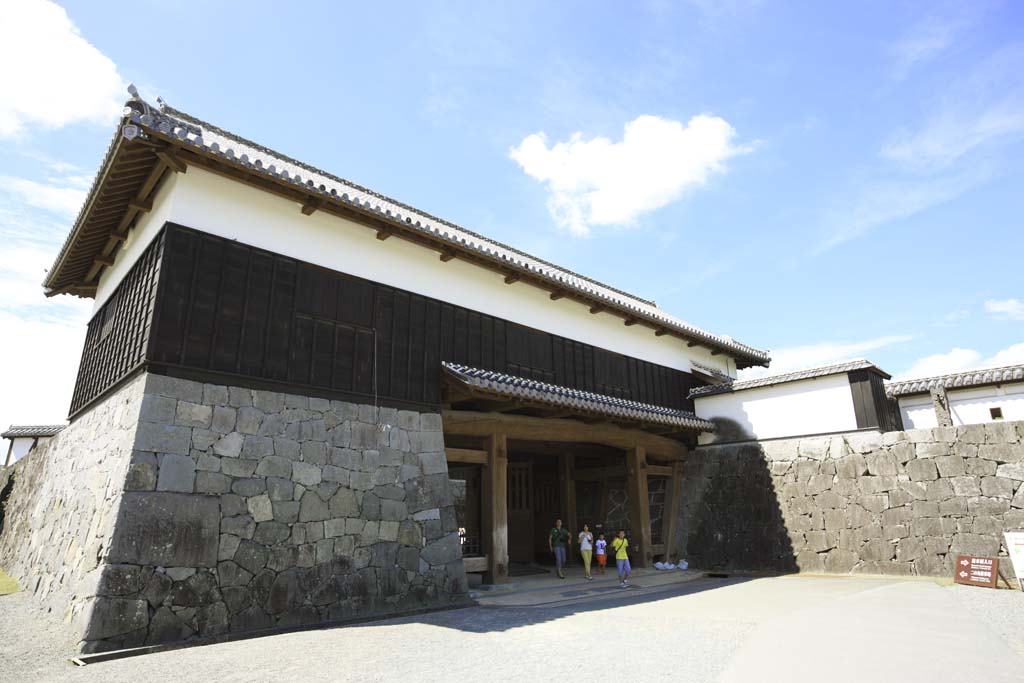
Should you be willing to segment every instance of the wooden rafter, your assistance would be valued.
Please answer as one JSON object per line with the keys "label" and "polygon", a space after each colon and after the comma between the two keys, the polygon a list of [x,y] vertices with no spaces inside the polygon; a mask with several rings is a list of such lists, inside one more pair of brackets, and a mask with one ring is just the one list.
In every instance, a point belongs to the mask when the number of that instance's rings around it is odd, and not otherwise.
{"label": "wooden rafter", "polygon": [[162,150],[156,152],[156,156],[170,169],[176,173],[183,173],[187,172],[187,165],[178,155],[178,154]]}
{"label": "wooden rafter", "polygon": [[440,255],[440,260],[443,262],[448,262],[456,258],[456,253],[451,250],[443,250]]}
{"label": "wooden rafter", "polygon": [[509,273],[504,278],[504,282],[510,285],[514,283],[519,281],[521,277],[518,273]]}

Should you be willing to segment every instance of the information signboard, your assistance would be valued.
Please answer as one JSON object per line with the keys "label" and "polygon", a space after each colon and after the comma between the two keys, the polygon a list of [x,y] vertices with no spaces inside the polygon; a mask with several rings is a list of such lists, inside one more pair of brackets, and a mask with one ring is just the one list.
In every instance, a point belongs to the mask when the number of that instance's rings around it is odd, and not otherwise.
{"label": "information signboard", "polygon": [[1020,588],[1024,591],[1024,531],[1006,531],[1004,534],[1005,541],[1016,577]]}
{"label": "information signboard", "polygon": [[957,583],[995,588],[998,575],[998,558],[963,555],[957,555],[954,570],[954,580]]}

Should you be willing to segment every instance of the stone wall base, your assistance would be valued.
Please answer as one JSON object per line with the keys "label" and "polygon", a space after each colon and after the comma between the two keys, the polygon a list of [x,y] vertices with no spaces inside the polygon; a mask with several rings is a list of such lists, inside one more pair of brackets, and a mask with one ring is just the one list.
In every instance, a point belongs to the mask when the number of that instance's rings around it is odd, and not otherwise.
{"label": "stone wall base", "polygon": [[[467,588],[445,457],[440,414],[422,413],[144,375],[135,381],[139,387],[129,446],[112,453],[113,465],[103,470],[115,515],[101,541],[92,583],[79,580],[74,588],[81,651],[92,652],[251,631],[348,620],[451,605],[466,600]],[[52,511],[47,522],[27,519],[4,531],[0,561],[22,556],[26,537],[65,515],[57,509],[58,490],[17,493]],[[66,458],[81,457],[74,449],[53,449],[30,456],[50,463],[59,451]],[[23,585],[40,569],[29,557],[18,561]],[[107,405],[104,401],[59,435],[75,434],[83,420]],[[88,486],[89,482],[65,482],[64,488]]]}
{"label": "stone wall base", "polygon": [[[694,567],[837,573],[951,576],[956,554],[1007,555],[1002,532],[1024,528],[1024,421],[883,433],[862,432],[810,438],[702,446],[685,463],[678,549]],[[1012,581],[1013,569],[1008,559],[1000,564],[1004,574]]]}

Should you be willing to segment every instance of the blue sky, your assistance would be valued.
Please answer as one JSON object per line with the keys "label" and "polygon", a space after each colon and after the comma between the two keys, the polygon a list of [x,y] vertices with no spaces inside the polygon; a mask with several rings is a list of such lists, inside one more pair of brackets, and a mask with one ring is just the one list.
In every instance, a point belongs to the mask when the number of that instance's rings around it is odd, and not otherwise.
{"label": "blue sky", "polygon": [[1018,3],[835,3],[727,2],[569,3],[233,3],[208,1],[201,4],[66,2],[61,7],[17,0],[0,8],[0,63],[20,65],[0,72],[0,323],[4,324],[0,423],[62,420],[68,403],[90,302],[44,299],[38,284],[69,229],[109,141],[128,81],[182,110],[482,233],[648,298],[692,323],[774,352],[772,372],[865,356],[894,374],[932,374],[996,363],[1024,362],[1024,278],[1021,273],[1024,158],[1024,7]]}

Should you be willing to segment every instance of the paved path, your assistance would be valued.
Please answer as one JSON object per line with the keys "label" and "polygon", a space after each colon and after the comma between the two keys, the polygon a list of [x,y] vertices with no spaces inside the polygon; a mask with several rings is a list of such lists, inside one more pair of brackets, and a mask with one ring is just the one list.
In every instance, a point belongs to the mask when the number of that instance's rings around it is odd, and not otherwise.
{"label": "paved path", "polygon": [[[715,681],[862,681],[869,680],[930,681],[1020,681],[1024,659],[962,602],[955,589],[927,582],[844,578],[797,577],[769,579],[704,579],[584,595],[579,601],[547,600],[540,606],[485,606],[349,627],[284,635],[160,653],[74,669],[58,658],[54,635],[26,595],[0,597],[0,619],[6,634],[0,641],[0,680],[138,681],[173,675],[176,681],[405,681],[578,679],[616,675],[636,680]],[[1024,614],[1024,594],[1004,591],[992,598],[1009,613]],[[551,594],[576,589],[567,583]]]}

